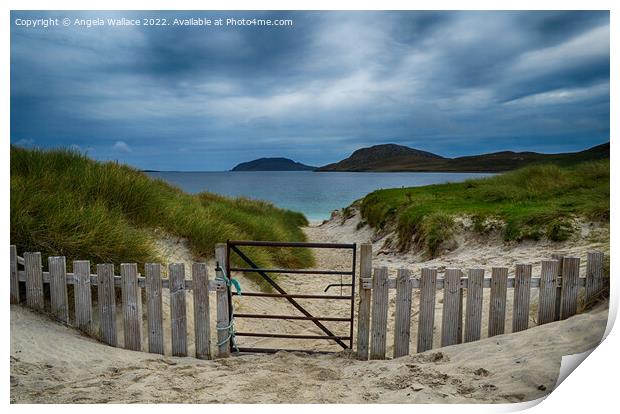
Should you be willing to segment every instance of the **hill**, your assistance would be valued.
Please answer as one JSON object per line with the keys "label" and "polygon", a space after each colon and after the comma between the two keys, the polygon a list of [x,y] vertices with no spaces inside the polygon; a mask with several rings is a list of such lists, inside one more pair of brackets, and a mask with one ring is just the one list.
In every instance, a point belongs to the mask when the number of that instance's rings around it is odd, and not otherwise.
{"label": "hill", "polygon": [[385,170],[386,162],[392,165],[423,164],[437,162],[441,162],[444,158],[435,154],[395,144],[383,144],[366,148],[358,149],[348,158],[339,162],[320,167],[319,171],[378,171]]}
{"label": "hill", "polygon": [[317,169],[317,167],[309,166],[292,160],[287,158],[277,157],[272,158],[262,158],[247,162],[241,163],[234,167],[231,171],[312,171]]}
{"label": "hill", "polygon": [[[77,152],[66,150],[45,151],[36,149],[25,149],[11,146],[10,217],[10,240],[21,251],[41,251],[44,257],[55,255],[66,255],[68,263],[76,259],[89,260],[93,263],[149,262],[168,259],[160,257],[155,245],[158,234],[171,235],[186,239],[192,254],[197,258],[209,258],[213,256],[214,244],[231,239],[302,241],[306,240],[301,227],[308,224],[303,214],[277,208],[270,203],[242,198],[229,198],[210,193],[189,194],[161,180],[154,179],[131,167],[113,162],[97,162]],[[314,262],[310,251],[288,250],[273,251],[254,249],[251,255],[265,265],[308,267]]]}
{"label": "hill", "polygon": [[586,161],[592,161],[609,158],[609,142],[579,152],[551,154],[547,154],[532,152],[519,152],[507,151],[478,155],[453,158],[446,158],[431,153],[393,144],[379,145],[361,149],[356,151],[347,159],[321,167],[317,171],[407,171],[430,172],[503,172],[533,164],[550,163],[562,165],[570,165]]}

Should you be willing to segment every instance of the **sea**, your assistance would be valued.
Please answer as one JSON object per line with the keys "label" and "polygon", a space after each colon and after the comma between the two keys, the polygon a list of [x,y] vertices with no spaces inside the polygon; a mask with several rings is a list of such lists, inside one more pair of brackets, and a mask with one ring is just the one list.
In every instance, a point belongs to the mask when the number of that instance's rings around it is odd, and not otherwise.
{"label": "sea", "polygon": [[488,176],[493,174],[473,173],[438,173],[416,172],[391,173],[371,172],[333,172],[287,171],[234,172],[147,172],[150,176],[162,179],[190,193],[197,193],[206,191],[234,197],[240,196],[269,201],[279,207],[301,212],[311,221],[321,221],[329,218],[332,211],[343,208],[371,192],[380,189],[422,186],[432,184],[463,181],[467,179]]}

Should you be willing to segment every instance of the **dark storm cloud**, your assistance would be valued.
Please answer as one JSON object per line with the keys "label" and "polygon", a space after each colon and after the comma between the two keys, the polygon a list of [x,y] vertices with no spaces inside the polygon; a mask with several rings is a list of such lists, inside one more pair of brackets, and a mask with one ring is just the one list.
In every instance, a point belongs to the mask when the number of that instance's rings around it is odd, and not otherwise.
{"label": "dark storm cloud", "polygon": [[[567,151],[580,149],[609,140],[609,14],[605,12],[118,12],[50,13],[13,11],[11,41],[11,141],[19,145],[48,147],[73,146],[101,159],[117,159],[145,168],[193,170],[227,169],[239,162],[262,156],[286,156],[314,165],[336,161],[359,147],[392,141],[451,156],[511,149],[520,150]],[[16,19],[52,17],[94,17],[237,18],[293,19],[294,27],[91,27],[24,28],[15,24]]]}

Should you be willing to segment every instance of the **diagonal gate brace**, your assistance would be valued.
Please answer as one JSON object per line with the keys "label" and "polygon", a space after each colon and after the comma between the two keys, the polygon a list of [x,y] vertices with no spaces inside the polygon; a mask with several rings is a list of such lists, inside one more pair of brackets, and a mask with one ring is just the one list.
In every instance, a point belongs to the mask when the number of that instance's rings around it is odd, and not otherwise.
{"label": "diagonal gate brace", "polygon": [[[240,258],[244,260],[250,267],[257,270],[256,272],[262,276],[268,283],[282,295],[287,295],[287,292],[283,289],[271,278],[264,272],[260,271],[258,266],[248,257],[234,245],[229,247],[238,254]],[[285,297],[293,306],[306,316],[310,318],[314,318],[315,317],[306,310],[294,299],[290,297]],[[318,320],[313,319],[311,321],[326,334],[332,337],[337,337],[331,331]],[[333,339],[344,349],[348,349],[345,343],[338,339]]]}

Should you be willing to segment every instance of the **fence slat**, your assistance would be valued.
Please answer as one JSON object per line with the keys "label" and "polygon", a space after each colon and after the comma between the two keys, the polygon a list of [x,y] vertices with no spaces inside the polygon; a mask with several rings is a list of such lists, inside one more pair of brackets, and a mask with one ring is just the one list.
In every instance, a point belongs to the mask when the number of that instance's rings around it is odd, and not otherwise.
{"label": "fence slat", "polygon": [[114,264],[97,264],[97,284],[98,298],[100,317],[100,334],[102,341],[112,346],[117,346],[116,317],[115,289],[114,286]]}
{"label": "fence slat", "polygon": [[366,243],[360,246],[359,284],[358,293],[359,291],[358,314],[357,339],[357,355],[359,359],[368,360],[369,348],[370,322],[372,289],[363,289],[363,279],[372,278],[372,244]]}
{"label": "fence slat", "polygon": [[513,311],[512,332],[519,332],[528,328],[529,316],[530,294],[532,270],[532,266],[528,264],[517,264],[515,271],[515,283],[514,292]]}
{"label": "fence slat", "polygon": [[[228,357],[230,354],[229,321],[229,312],[228,291],[225,282],[221,281],[218,281],[216,296],[216,317],[217,323],[216,327],[217,331],[217,337],[218,357]],[[216,245],[215,250],[215,257],[216,261],[223,270],[227,272],[226,266],[227,260],[227,248],[226,244],[221,243]],[[221,270],[216,273],[216,279],[224,279],[225,277]]]}
{"label": "fence slat", "polygon": [[433,345],[433,336],[435,312],[435,299],[436,293],[437,271],[436,269],[423,268],[421,272],[420,289],[420,305],[418,327],[417,352],[420,353],[432,349]]}
{"label": "fence slat", "polygon": [[209,300],[207,263],[192,263],[192,270],[194,309],[195,346],[196,358],[207,359],[211,359],[210,344],[210,323]]}
{"label": "fence slat", "polygon": [[[461,344],[463,341],[463,304],[464,300],[463,298],[464,290],[461,285],[461,287],[458,292],[458,297],[459,305],[457,325],[457,344]],[[461,278],[462,276],[462,271],[461,273]]]}
{"label": "fence slat", "polygon": [[556,297],[554,317],[554,321],[560,321],[561,308],[562,294],[561,281],[563,265],[563,260],[565,256],[563,253],[553,253],[552,256],[552,260],[558,260],[558,272],[556,276]]}
{"label": "fence slat", "polygon": [[538,325],[542,325],[554,321],[555,317],[556,291],[556,278],[558,271],[559,262],[555,259],[550,261],[541,261],[541,276],[539,290],[538,321]]}
{"label": "fence slat", "polygon": [[460,310],[460,303],[461,285],[460,287],[461,271],[458,269],[446,269],[444,280],[444,290],[442,322],[441,347],[458,344],[458,337]]}
{"label": "fence slat", "polygon": [[24,264],[26,276],[26,302],[29,307],[40,310],[44,310],[43,282],[43,278],[41,260],[41,255],[38,251],[33,253],[24,253]]}
{"label": "fence slat", "polygon": [[483,294],[484,269],[470,269],[468,273],[467,299],[466,308],[464,342],[470,342],[479,340],[481,336],[482,308]]}
{"label": "fence slat", "polygon": [[389,290],[388,281],[388,272],[387,267],[374,268],[373,283],[372,306],[371,335],[370,359],[385,359],[386,349],[386,337],[387,321],[388,299]]}
{"label": "fence slat", "polygon": [[508,272],[508,268],[502,268],[492,267],[490,300],[489,305],[488,337],[504,334],[505,329],[506,309],[507,286]]}
{"label": "fence slat", "polygon": [[15,304],[20,303],[19,282],[18,267],[17,250],[15,245],[11,245],[10,248],[10,303]]}
{"label": "fence slat", "polygon": [[65,257],[48,257],[48,267],[50,275],[50,291],[51,313],[59,320],[65,323],[69,323],[67,285],[66,270],[66,261]]}
{"label": "fence slat", "polygon": [[185,276],[185,268],[183,263],[169,263],[170,295],[171,328],[172,344],[172,356],[187,356],[187,329]]}
{"label": "fence slat", "polygon": [[147,263],[145,266],[145,284],[147,303],[147,318],[148,340],[148,347],[150,353],[164,354],[163,318],[162,295],[161,264],[157,263]]}
{"label": "fence slat", "polygon": [[75,323],[77,328],[87,333],[91,333],[92,327],[92,302],[91,291],[90,268],[90,261],[73,261],[73,271],[75,280],[74,291],[75,313]]}
{"label": "fence slat", "polygon": [[412,285],[409,271],[405,269],[399,269],[397,275],[396,290],[395,311],[394,346],[393,357],[395,358],[407,355],[409,354],[410,333],[411,319],[412,289]]}
{"label": "fence slat", "polygon": [[141,344],[142,316],[140,312],[140,304],[141,296],[140,289],[137,282],[137,264],[122,263],[121,266],[121,280],[122,298],[124,338],[124,348],[132,350],[141,351]]}
{"label": "fence slat", "polygon": [[561,318],[563,320],[576,314],[577,308],[578,281],[579,275],[580,258],[575,257],[565,257],[563,261],[562,278],[562,287]]}
{"label": "fence slat", "polygon": [[593,297],[595,295],[604,287],[603,280],[603,263],[604,255],[600,252],[589,252],[587,256],[586,281],[585,286],[585,302],[589,303]]}

